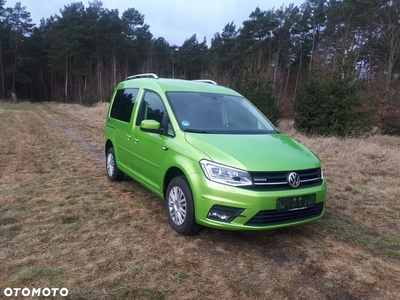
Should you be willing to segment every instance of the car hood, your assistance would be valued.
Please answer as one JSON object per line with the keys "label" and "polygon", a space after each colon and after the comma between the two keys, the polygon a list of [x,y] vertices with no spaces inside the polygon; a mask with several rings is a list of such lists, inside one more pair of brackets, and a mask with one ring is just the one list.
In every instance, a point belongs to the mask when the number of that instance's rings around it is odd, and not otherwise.
{"label": "car hood", "polygon": [[210,134],[186,133],[185,135],[187,142],[201,151],[215,162],[250,171],[270,171],[299,170],[320,167],[320,161],[314,154],[305,147],[291,138],[283,134],[255,134],[251,135],[229,134]]}

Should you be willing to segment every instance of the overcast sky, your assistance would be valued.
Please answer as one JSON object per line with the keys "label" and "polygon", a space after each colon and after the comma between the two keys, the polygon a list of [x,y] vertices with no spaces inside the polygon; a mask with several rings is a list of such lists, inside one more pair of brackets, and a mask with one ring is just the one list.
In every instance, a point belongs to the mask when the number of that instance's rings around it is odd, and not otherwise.
{"label": "overcast sky", "polygon": [[[103,0],[103,7],[110,9],[118,9],[121,16],[124,11],[129,8],[136,8],[141,14],[145,15],[145,22],[150,26],[150,30],[155,38],[163,36],[170,44],[181,46],[185,40],[195,34],[200,43],[205,36],[208,44],[210,44],[211,39],[216,32],[220,33],[225,25],[233,21],[237,29],[242,26],[242,22],[248,19],[249,15],[258,5],[262,11],[274,8],[278,8],[282,5],[287,6],[291,3],[300,6],[306,0],[279,0],[275,1],[267,0],[166,0]],[[5,7],[14,7],[16,2],[21,2],[21,5],[26,7],[26,10],[31,13],[31,18],[36,25],[40,25],[40,19],[49,17],[56,14],[60,15],[60,9],[73,2],[81,2],[79,1],[57,0],[6,0]],[[86,8],[88,5],[88,1],[82,1]]]}

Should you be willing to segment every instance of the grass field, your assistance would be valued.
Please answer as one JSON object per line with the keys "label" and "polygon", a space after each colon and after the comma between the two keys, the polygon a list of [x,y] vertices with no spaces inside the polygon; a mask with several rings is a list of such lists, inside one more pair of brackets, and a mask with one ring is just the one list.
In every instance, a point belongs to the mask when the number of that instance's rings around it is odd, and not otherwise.
{"label": "grass field", "polygon": [[169,227],[164,209],[163,201],[130,179],[117,183],[109,182],[105,174],[103,151],[106,105],[88,109],[81,106],[51,103],[41,104],[22,103],[14,105],[2,103],[0,107],[1,132],[0,141],[0,298],[4,297],[4,288],[24,288],[69,288],[69,299],[400,299],[400,138],[378,135],[362,138],[347,139],[315,137],[310,138],[297,133],[287,121],[279,128],[305,145],[320,157],[328,184],[327,213],[321,220],[301,226],[271,231],[251,232],[234,232],[205,229],[198,235],[187,237],[178,235]]}

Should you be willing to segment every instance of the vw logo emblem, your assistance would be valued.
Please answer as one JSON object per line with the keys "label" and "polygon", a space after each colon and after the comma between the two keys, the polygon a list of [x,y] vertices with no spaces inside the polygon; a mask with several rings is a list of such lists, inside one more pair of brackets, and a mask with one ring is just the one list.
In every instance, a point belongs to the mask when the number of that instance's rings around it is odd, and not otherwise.
{"label": "vw logo emblem", "polygon": [[292,172],[288,174],[287,179],[288,182],[291,187],[296,188],[300,185],[300,178],[298,174],[294,172]]}

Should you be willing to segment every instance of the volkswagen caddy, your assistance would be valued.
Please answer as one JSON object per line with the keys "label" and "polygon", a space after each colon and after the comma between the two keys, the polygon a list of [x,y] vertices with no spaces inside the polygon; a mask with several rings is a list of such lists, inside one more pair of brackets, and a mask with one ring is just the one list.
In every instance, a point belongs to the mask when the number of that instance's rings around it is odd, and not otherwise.
{"label": "volkswagen caddy", "polygon": [[177,232],[184,235],[196,234],[203,226],[221,229],[236,230],[265,230],[297,225],[316,220],[323,216],[326,188],[320,161],[312,152],[291,138],[279,132],[260,111],[241,95],[232,89],[221,86],[210,80],[193,81],[161,78],[152,73],[130,76],[116,86],[107,114],[105,140],[106,172],[110,181],[122,180],[126,174],[163,199],[170,226]]}

